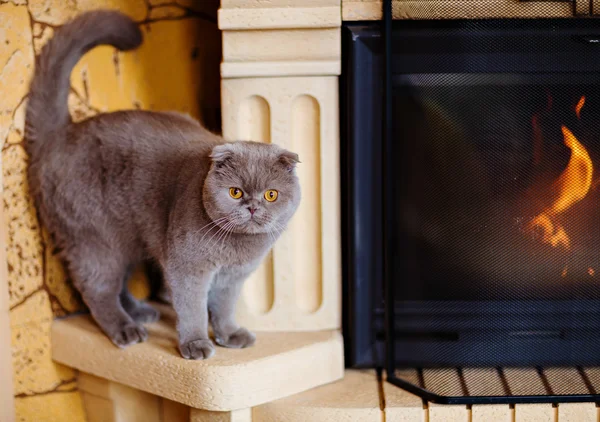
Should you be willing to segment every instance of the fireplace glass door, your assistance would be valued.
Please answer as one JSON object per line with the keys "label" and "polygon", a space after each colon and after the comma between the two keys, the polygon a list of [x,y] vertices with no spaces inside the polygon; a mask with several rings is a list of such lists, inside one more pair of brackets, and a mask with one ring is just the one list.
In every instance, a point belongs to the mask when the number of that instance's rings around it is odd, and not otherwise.
{"label": "fireplace glass door", "polygon": [[[394,77],[394,126],[392,152],[398,163],[389,176],[391,188],[382,195],[393,204],[390,251],[396,259],[390,259],[399,339],[399,361],[410,365],[428,358],[432,364],[592,364],[600,361],[600,227],[600,172],[594,169],[595,162],[600,167],[600,74],[543,73],[528,74],[506,73],[472,74],[467,73],[399,74]],[[475,342],[456,351],[445,343],[457,343],[456,336],[470,336]],[[479,331],[484,344],[468,359],[461,350],[475,345]],[[448,342],[440,341],[440,350],[429,350],[430,339],[449,337]],[[514,345],[523,343],[532,346],[528,353]],[[417,333],[424,341],[409,341]]]}
{"label": "fireplace glass door", "polygon": [[[347,296],[345,336],[351,335],[350,362],[375,360],[381,349],[355,346],[369,343],[380,344],[383,321],[382,303],[387,307],[387,363],[403,385],[432,392],[427,398],[467,395],[463,374],[477,368],[488,371],[506,388],[505,371],[532,371],[542,386],[549,386],[546,375],[559,368],[572,368],[577,375],[581,389],[562,388],[564,394],[580,401],[595,395],[600,372],[585,369],[600,365],[600,20],[561,20],[394,21],[391,42],[391,85],[384,86],[384,42],[381,28],[356,25],[348,30],[343,97],[348,109],[344,135],[347,140],[348,187]],[[386,93],[391,99],[391,136],[385,138],[381,123]],[[502,396],[548,397],[559,393],[543,387],[541,391],[505,392]],[[461,390],[457,393],[426,385],[427,374],[442,374],[440,384]],[[446,369],[459,376],[453,385]],[[387,289],[374,287],[380,279]]]}
{"label": "fireplace glass door", "polygon": [[584,22],[581,28],[556,22],[477,22],[402,26],[394,33],[392,89],[392,138],[388,141],[394,164],[387,171],[382,197],[391,210],[386,218],[388,266],[386,275],[393,287],[394,331],[397,364],[409,366],[478,365],[600,365],[600,161],[600,48],[592,34],[596,27]]}

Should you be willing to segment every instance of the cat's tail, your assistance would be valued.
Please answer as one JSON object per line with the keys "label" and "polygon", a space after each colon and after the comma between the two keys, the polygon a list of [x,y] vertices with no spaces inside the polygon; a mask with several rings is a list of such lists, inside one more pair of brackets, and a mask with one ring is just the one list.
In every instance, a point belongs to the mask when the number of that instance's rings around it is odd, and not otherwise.
{"label": "cat's tail", "polygon": [[30,154],[36,151],[47,137],[67,126],[71,121],[67,104],[70,87],[70,75],[73,68],[80,58],[88,51],[97,45],[111,45],[122,51],[134,49],[142,43],[142,35],[140,29],[130,18],[116,11],[98,10],[83,14],[59,28],[53,37],[43,48],[36,60],[35,72],[31,83],[26,112],[26,127],[25,134]]}

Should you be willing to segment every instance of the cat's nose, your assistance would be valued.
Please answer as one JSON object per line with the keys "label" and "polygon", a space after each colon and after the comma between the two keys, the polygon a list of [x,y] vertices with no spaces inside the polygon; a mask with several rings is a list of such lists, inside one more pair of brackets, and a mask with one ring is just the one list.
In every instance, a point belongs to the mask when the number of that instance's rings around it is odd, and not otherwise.
{"label": "cat's nose", "polygon": [[248,209],[251,215],[255,215],[253,214],[255,213],[257,208],[255,207],[248,207]]}

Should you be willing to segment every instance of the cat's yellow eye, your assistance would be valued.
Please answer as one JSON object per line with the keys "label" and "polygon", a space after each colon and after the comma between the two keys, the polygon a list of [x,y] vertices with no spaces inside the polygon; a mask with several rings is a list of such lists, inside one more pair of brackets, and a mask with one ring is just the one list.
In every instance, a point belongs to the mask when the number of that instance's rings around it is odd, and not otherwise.
{"label": "cat's yellow eye", "polygon": [[267,190],[264,195],[264,197],[267,201],[272,202],[274,202],[278,197],[278,191],[274,190]]}
{"label": "cat's yellow eye", "polygon": [[232,187],[229,189],[229,193],[231,197],[235,199],[239,199],[243,196],[243,192],[238,188]]}

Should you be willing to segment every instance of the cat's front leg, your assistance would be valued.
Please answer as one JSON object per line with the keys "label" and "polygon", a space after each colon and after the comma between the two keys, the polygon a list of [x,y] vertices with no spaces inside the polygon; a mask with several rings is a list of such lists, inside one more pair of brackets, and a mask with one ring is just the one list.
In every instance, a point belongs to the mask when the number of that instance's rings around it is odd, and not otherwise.
{"label": "cat's front leg", "polygon": [[164,272],[170,287],[173,307],[177,315],[177,329],[179,341],[179,349],[182,356],[187,359],[209,359],[215,352],[214,346],[208,335],[208,294],[213,277],[213,272],[207,271],[199,271],[192,274],[172,270]]}
{"label": "cat's front leg", "polygon": [[208,306],[211,324],[214,332],[216,343],[221,346],[232,348],[243,348],[252,346],[255,342],[256,338],[254,334],[245,328],[239,326],[235,319],[235,311],[236,305],[243,283],[249,274],[249,269],[243,268],[235,268],[233,269],[223,269],[216,275],[213,283],[210,288]]}

